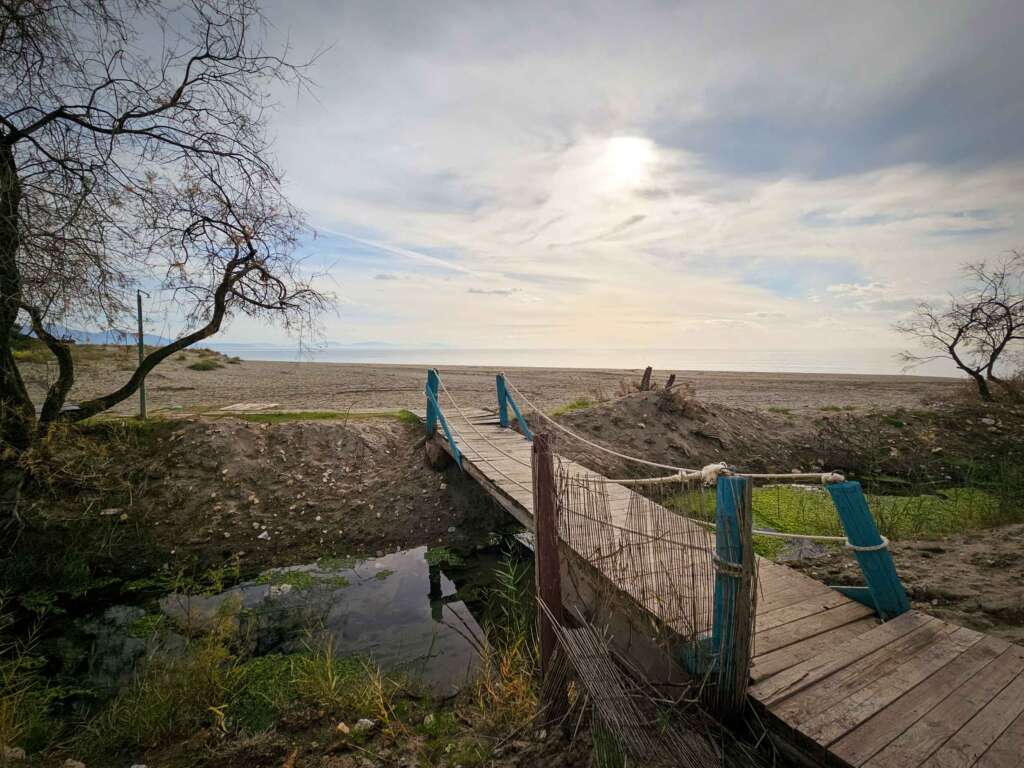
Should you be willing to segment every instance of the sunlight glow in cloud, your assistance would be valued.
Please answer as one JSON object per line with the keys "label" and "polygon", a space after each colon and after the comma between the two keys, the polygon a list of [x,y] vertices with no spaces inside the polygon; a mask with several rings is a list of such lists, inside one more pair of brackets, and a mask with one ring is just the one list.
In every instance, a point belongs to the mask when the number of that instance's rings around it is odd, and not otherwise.
{"label": "sunlight glow in cloud", "polygon": [[[742,12],[717,3],[606,2],[431,5],[384,1],[307,4],[299,15],[283,3],[267,13],[299,50],[336,43],[316,65],[317,99],[291,100],[277,117],[278,149],[295,199],[323,235],[305,248],[312,266],[325,270],[324,286],[344,294],[339,318],[326,318],[326,337],[339,341],[442,342],[465,347],[658,347],[797,348],[898,346],[889,326],[916,301],[957,287],[960,263],[1024,246],[1024,141],[1024,76],[1014,32],[1024,21],[1024,6],[1013,2],[748,5]],[[265,338],[265,329],[236,324],[229,333],[236,339]]]}

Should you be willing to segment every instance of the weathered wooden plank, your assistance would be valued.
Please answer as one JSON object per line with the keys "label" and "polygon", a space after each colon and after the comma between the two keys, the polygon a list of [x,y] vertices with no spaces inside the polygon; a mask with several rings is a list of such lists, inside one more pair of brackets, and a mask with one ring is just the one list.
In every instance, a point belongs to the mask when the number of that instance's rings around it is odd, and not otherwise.
{"label": "weathered wooden plank", "polygon": [[757,631],[762,632],[815,614],[834,609],[852,601],[847,597],[833,590],[829,590],[821,594],[791,605],[771,610],[758,612],[755,626]]}
{"label": "weathered wooden plank", "polygon": [[859,659],[931,621],[929,617],[914,610],[889,622],[881,625],[852,642],[844,644],[820,656],[803,662],[765,680],[751,688],[751,694],[760,701],[770,706],[772,701],[798,691],[835,672],[845,668]]}
{"label": "weathered wooden plank", "polygon": [[920,684],[934,673],[954,660],[984,637],[973,630],[946,625],[953,628],[946,636],[926,645],[918,652],[900,659],[894,670],[882,665],[870,673],[862,673],[858,677],[856,690],[839,691],[840,701],[819,715],[810,717],[799,724],[799,730],[807,736],[824,745],[830,745],[890,703]]}
{"label": "weathered wooden plank", "polygon": [[879,620],[873,616],[846,625],[767,654],[754,658],[751,674],[752,681],[758,682],[804,661],[818,656],[866,633],[879,625]]}
{"label": "weathered wooden plank", "polygon": [[824,611],[757,633],[755,637],[755,656],[771,652],[838,627],[872,615],[873,611],[862,604],[850,601],[830,610]]}
{"label": "weathered wooden plank", "polygon": [[911,690],[890,704],[831,745],[832,752],[853,766],[860,766],[900,735],[996,658],[1011,645],[1006,641],[992,636],[984,638]]}
{"label": "weathered wooden plank", "polygon": [[988,749],[976,764],[976,768],[1019,768],[1024,765],[1024,713],[1014,721]]}
{"label": "weathered wooden plank", "polygon": [[810,686],[776,701],[771,708],[774,713],[788,722],[799,724],[841,701],[863,686],[871,682],[878,677],[890,674],[909,656],[949,635],[956,627],[934,619],[915,630],[858,659],[856,663],[833,673]]}
{"label": "weathered wooden plank", "polygon": [[873,768],[907,768],[920,765],[929,756],[936,751],[978,713],[1024,669],[1024,648],[1012,646],[957,689],[877,754],[864,764]]}
{"label": "weathered wooden plank", "polygon": [[[1024,710],[1024,674],[1020,674],[1007,685],[979,712],[933,754],[931,758],[922,764],[922,768],[970,768],[1004,732]],[[1024,749],[1019,743],[1018,748]]]}

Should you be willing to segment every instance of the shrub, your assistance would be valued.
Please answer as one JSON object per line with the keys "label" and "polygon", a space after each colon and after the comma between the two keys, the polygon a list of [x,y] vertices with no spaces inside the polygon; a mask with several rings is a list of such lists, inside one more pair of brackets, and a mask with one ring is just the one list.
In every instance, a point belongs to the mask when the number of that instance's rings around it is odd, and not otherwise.
{"label": "shrub", "polygon": [[218,359],[206,356],[202,356],[199,360],[187,366],[188,369],[196,371],[209,371],[225,367]]}

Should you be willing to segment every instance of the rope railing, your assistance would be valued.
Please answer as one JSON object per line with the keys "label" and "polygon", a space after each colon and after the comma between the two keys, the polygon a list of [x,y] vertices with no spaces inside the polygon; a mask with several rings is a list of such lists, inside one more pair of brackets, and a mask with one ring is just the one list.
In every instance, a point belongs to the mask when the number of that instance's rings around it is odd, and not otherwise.
{"label": "rope railing", "polygon": [[625,460],[657,468],[671,470],[675,472],[691,472],[700,471],[689,468],[685,468],[651,461],[619,452],[590,440],[562,425],[546,414],[519,390],[506,374],[502,373],[507,386],[514,391],[525,404],[531,408],[542,419],[556,429],[593,448]]}
{"label": "rope railing", "polygon": [[[502,372],[503,383],[542,419],[556,429],[595,449],[624,460],[660,469],[672,470],[673,474],[650,478],[606,478],[596,475],[590,480],[598,483],[637,487],[698,481],[707,486],[715,485],[719,477],[738,477],[754,480],[782,482],[816,482],[826,486],[846,482],[842,474],[834,472],[802,473],[753,473],[739,472],[724,462],[710,464],[700,469],[685,468],[653,461],[616,451],[593,441],[560,424],[538,407]],[[879,534],[881,543],[864,546],[854,544],[845,536],[790,533],[765,529],[754,529],[754,535],[772,538],[804,540],[828,543],[841,543],[853,552],[875,552],[889,547],[889,540]],[[485,444],[502,456],[525,468],[532,468],[531,463],[505,451],[478,428],[460,406],[438,373],[438,383],[448,400],[465,422]],[[506,480],[524,491],[531,493],[533,489],[506,473],[490,458],[483,456],[477,448],[472,459],[485,463]],[[456,433],[463,445],[470,445],[464,434],[441,415],[441,426]],[[715,523],[695,520],[701,525],[715,531]],[[524,421],[515,407],[516,416],[520,423]],[[434,401],[439,413],[441,407]]]}

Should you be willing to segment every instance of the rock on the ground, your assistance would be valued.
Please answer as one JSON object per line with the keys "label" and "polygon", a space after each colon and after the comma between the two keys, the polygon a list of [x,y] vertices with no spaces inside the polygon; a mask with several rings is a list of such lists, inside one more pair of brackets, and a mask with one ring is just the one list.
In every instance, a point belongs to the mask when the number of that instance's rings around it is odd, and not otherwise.
{"label": "rock on the ground", "polygon": [[12,747],[4,746],[0,752],[0,757],[2,757],[4,761],[11,761],[24,760],[26,756],[24,749],[17,747]]}
{"label": "rock on the ground", "polygon": [[371,732],[376,726],[376,721],[369,719],[363,718],[358,720],[352,728],[353,733],[358,734],[365,734]]}

